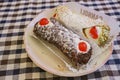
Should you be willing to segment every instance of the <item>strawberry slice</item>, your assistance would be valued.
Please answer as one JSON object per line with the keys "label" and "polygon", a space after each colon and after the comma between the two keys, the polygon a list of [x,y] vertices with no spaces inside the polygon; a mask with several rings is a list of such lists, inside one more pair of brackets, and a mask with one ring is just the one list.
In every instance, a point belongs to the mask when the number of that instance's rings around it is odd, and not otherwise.
{"label": "strawberry slice", "polygon": [[89,32],[92,38],[97,39],[98,38],[98,34],[97,31],[96,26],[93,26],[90,30],[90,32]]}
{"label": "strawberry slice", "polygon": [[40,25],[45,25],[49,23],[48,19],[46,18],[42,18],[39,22]]}
{"label": "strawberry slice", "polygon": [[78,46],[80,51],[86,52],[87,50],[87,44],[84,42],[80,42]]}

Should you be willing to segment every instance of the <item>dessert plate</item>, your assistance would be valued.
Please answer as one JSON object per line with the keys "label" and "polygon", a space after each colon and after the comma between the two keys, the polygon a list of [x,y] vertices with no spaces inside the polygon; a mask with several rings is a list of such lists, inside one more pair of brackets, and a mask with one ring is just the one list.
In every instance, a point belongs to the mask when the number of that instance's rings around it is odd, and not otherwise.
{"label": "dessert plate", "polygon": [[[33,35],[33,28],[36,22],[38,22],[41,18],[45,17],[49,18],[53,13],[53,9],[50,9],[43,11],[39,14],[30,22],[25,30],[24,41],[26,50],[28,54],[28,55],[36,65],[45,70],[49,72],[57,75],[71,77],[76,76],[80,76],[85,75],[91,73],[95,71],[105,64],[105,63],[109,58],[112,52],[113,48],[112,42],[110,46],[100,55],[95,57],[91,62],[87,69],[82,68],[78,71],[77,72],[73,70],[74,71],[69,70],[64,61],[65,61],[70,64],[71,64],[69,60],[62,54],[60,50],[57,49],[54,45],[50,44],[47,42],[41,39],[39,40],[35,37]],[[77,13],[80,13],[81,10],[85,10],[89,12],[89,11],[92,12],[97,15],[97,18],[102,18],[100,19],[104,18],[103,19],[105,18],[105,20],[109,25],[113,27],[113,25],[113,22],[115,25],[114,26],[116,26],[118,25],[117,24],[117,22],[113,19],[103,14],[101,14],[93,10],[89,10],[89,9],[74,2],[69,2],[71,3],[67,3],[63,5],[70,7],[69,8],[72,10]],[[109,19],[112,19],[112,24],[110,23]],[[116,30],[116,28],[112,28],[110,29]],[[115,31],[114,33],[116,34]],[[79,7],[79,11],[78,9]]]}

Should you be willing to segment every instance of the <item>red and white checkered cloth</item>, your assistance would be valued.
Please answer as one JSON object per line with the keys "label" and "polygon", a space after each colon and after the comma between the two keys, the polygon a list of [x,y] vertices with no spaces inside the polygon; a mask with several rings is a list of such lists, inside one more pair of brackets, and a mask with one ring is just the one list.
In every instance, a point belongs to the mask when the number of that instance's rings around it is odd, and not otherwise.
{"label": "red and white checkered cloth", "polygon": [[107,62],[106,64],[96,71],[90,74],[79,77],[63,77],[55,75],[54,75],[43,70],[35,65],[28,56],[26,52],[23,40],[24,31],[26,27],[35,16],[44,9],[52,8],[60,4],[62,4],[68,2],[75,1],[83,5],[92,9],[94,9],[102,13],[104,13],[118,20],[120,24],[120,1],[118,0],[94,0],[90,1],[84,0],[86,1],[72,0],[13,0],[15,1],[11,0],[0,0],[0,80],[25,80],[23,79],[29,80],[27,79],[40,80],[88,80],[86,79],[93,80],[120,80],[120,35],[118,35],[114,42],[114,49],[112,54],[110,58]]}

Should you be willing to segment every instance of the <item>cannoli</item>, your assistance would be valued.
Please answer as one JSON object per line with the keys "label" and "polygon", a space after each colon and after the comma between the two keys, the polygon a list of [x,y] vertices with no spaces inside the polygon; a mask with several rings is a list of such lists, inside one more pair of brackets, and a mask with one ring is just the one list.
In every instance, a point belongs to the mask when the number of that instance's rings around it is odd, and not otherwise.
{"label": "cannoli", "polygon": [[78,66],[77,67],[84,64],[88,64],[87,63],[91,57],[92,53],[92,49],[89,43],[88,42],[81,39],[80,36],[79,36],[66,28],[59,22],[54,18],[46,19],[48,18],[43,18],[38,22],[36,23],[33,30],[35,36],[36,35],[39,39],[40,37],[42,38],[50,43],[54,45],[59,49],[60,49],[62,53],[70,59],[74,66]]}
{"label": "cannoli", "polygon": [[53,17],[54,17],[58,20],[63,24],[67,27],[66,28],[70,29],[77,34],[87,39],[93,41],[91,42],[95,42],[98,46],[102,47],[106,44],[110,37],[110,28],[101,20],[94,20],[88,17],[81,14],[77,14],[73,13],[70,9],[65,6],[57,6],[59,7],[55,8],[55,13],[54,11]]}
{"label": "cannoli", "polygon": [[88,28],[83,28],[83,33],[86,38],[93,40],[101,47],[105,45],[107,42],[109,38],[109,34],[110,28],[106,26],[102,25],[95,25],[97,26],[93,26]]}

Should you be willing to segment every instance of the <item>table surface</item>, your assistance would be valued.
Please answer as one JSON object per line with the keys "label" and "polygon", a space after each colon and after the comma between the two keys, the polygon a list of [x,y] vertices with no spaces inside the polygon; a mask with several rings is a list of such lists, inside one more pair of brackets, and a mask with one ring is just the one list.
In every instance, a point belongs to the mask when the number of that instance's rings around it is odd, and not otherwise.
{"label": "table surface", "polygon": [[[113,52],[111,56],[105,65],[104,65],[96,71],[87,75],[82,76],[78,77],[63,77],[52,74],[45,71],[35,65],[28,56],[26,51],[25,49],[24,40],[23,42],[24,31],[26,27],[30,22],[33,18],[41,12],[41,10],[52,8],[60,4],[62,4],[68,2],[75,1],[83,5],[92,9],[94,9],[100,12],[110,16],[114,18],[120,22],[120,1],[118,0],[98,0],[90,1],[84,0],[86,1],[72,0],[41,0],[43,1],[37,0],[20,0],[10,1],[4,0],[4,2],[0,0],[0,80],[22,80],[26,79],[41,80],[88,80],[86,79],[95,80],[119,80],[120,78],[120,34],[115,38],[114,43],[114,47]],[[120,23],[119,26],[120,28]]]}

